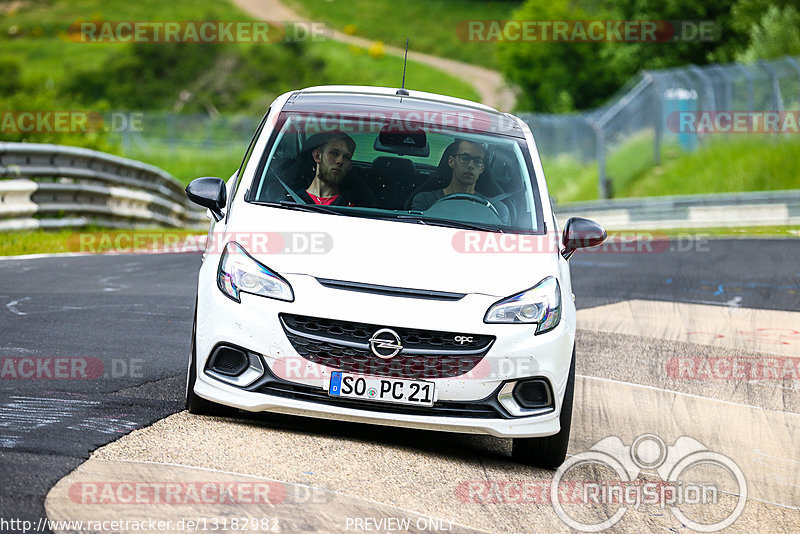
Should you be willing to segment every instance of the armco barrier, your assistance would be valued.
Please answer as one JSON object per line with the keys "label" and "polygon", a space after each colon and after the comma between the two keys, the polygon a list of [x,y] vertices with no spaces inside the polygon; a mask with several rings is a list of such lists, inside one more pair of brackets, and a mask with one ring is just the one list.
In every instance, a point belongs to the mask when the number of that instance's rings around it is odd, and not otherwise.
{"label": "armco barrier", "polygon": [[[77,227],[93,224],[112,227],[151,226],[191,227],[204,228],[209,223],[204,212],[186,199],[183,186],[169,174],[154,166],[88,149],[47,144],[0,142],[0,231],[42,228]],[[570,216],[591,217],[611,230],[689,228],[778,225],[800,225],[800,190],[618,199],[554,205],[561,227]]]}
{"label": "armco barrier", "polygon": [[578,216],[593,219],[612,230],[695,228],[752,226],[800,225],[800,190],[781,191],[654,197],[606,200],[555,205],[556,216],[562,226],[569,217]]}
{"label": "armco barrier", "polygon": [[201,227],[209,224],[203,210],[189,202],[180,183],[173,177],[159,168],[136,161],[88,149],[48,144],[0,142],[0,231],[42,228],[74,227],[92,224],[115,227],[154,226],[187,227]]}

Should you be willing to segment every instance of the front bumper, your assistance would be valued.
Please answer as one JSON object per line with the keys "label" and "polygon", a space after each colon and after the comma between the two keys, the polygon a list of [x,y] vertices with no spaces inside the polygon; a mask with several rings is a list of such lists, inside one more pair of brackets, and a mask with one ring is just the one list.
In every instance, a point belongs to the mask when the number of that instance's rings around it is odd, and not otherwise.
{"label": "front bumper", "polygon": [[195,385],[195,393],[203,398],[251,412],[269,412],[324,419],[428,430],[475,434],[486,434],[498,437],[536,437],[556,434],[560,430],[559,412],[555,411],[543,416],[513,419],[488,419],[426,416],[380,412],[307,402],[250,392],[219,382],[211,382],[199,377]]}
{"label": "front bumper", "polygon": [[[501,437],[538,437],[556,434],[560,429],[559,416],[574,344],[574,308],[563,310],[561,324],[549,333],[534,337],[533,328],[525,325],[489,325],[482,322],[483,313],[498,298],[487,295],[468,295],[458,302],[424,301],[401,297],[391,297],[324,288],[313,277],[296,275],[288,276],[298,298],[292,304],[245,294],[239,304],[222,295],[215,284],[204,284],[201,271],[196,346],[198,376],[194,393],[211,401],[249,411],[265,411],[311,417],[431,430],[486,434]],[[442,408],[497,403],[493,397],[508,381],[535,376],[545,378],[553,388],[554,409],[538,415],[513,417],[501,408],[495,418],[485,411],[481,413],[464,410],[464,417],[451,410],[446,416],[394,405],[388,409],[380,403],[365,401],[342,402],[324,399],[331,368],[311,363],[295,352],[280,323],[278,313],[304,314],[378,324],[403,325],[413,328],[429,328],[436,324],[436,330],[492,335],[497,339],[477,367],[465,375],[431,379],[437,386],[437,405]],[[262,355],[266,370],[278,379],[297,385],[298,395],[267,394],[258,382],[241,387],[226,383],[203,372],[209,355],[220,344],[232,344]],[[302,299],[300,295],[313,295],[313,299]],[[562,299],[569,306],[572,300]],[[341,306],[346,297],[347,307]]]}

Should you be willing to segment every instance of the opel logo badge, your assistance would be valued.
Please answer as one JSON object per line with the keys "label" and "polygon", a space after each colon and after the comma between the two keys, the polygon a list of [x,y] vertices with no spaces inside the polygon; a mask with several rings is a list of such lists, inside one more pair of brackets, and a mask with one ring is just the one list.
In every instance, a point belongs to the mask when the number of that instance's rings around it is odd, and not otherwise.
{"label": "opel logo badge", "polygon": [[378,357],[384,359],[390,359],[397,355],[403,348],[398,334],[391,329],[385,328],[375,332],[369,340],[370,350]]}

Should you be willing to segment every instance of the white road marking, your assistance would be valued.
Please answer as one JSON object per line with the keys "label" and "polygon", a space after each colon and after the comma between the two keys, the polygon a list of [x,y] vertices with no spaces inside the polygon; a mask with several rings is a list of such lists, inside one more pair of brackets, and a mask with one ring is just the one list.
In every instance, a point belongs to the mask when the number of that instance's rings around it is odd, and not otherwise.
{"label": "white road marking", "polygon": [[14,300],[6,304],[7,309],[11,312],[17,315],[21,316],[28,315],[24,312],[22,312],[17,309],[17,305],[21,303],[32,299],[29,297],[24,297],[18,300]]}
{"label": "white road marking", "polygon": [[139,425],[136,422],[122,419],[105,417],[90,417],[66,428],[73,430],[86,430],[99,432],[105,434],[113,434],[126,433],[135,429]]}

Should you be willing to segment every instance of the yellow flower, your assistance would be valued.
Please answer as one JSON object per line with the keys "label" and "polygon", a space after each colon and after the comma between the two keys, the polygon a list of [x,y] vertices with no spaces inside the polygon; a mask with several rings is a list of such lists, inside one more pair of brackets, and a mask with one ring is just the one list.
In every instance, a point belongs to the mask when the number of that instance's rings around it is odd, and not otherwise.
{"label": "yellow flower", "polygon": [[350,24],[345,25],[343,29],[344,33],[350,35],[355,35],[357,32],[357,28],[354,24],[350,23]]}
{"label": "yellow flower", "polygon": [[380,59],[384,57],[385,54],[383,42],[379,41],[374,41],[367,50],[370,56],[376,59]]}

